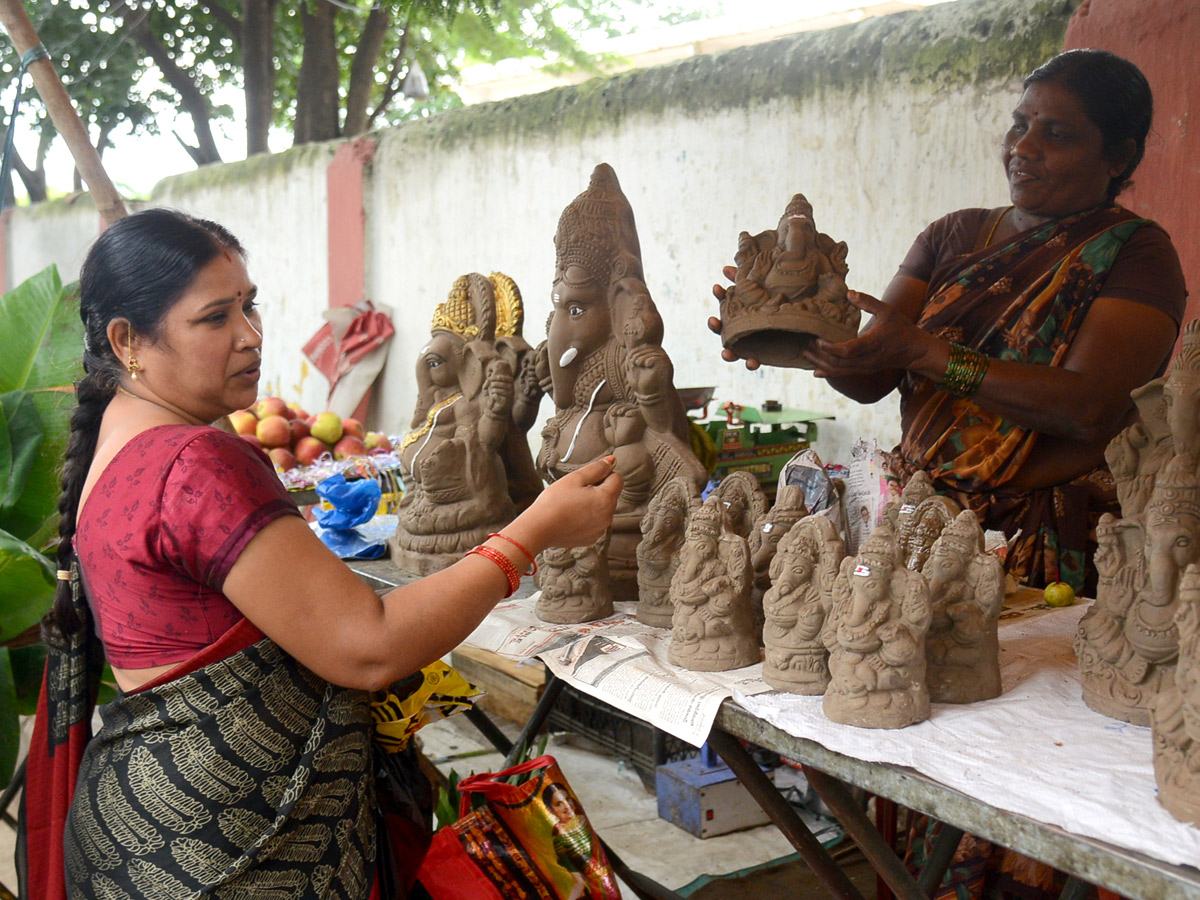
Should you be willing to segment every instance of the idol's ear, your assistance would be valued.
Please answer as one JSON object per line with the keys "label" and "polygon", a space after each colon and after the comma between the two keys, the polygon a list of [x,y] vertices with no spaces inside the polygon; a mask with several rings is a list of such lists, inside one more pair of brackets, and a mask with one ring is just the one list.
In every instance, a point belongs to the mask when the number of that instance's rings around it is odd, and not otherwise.
{"label": "idol's ear", "polygon": [[614,282],[609,291],[613,333],[628,348],[645,344],[661,346],[664,332],[662,319],[643,281],[634,277],[625,277]]}
{"label": "idol's ear", "polygon": [[499,357],[492,345],[485,341],[471,341],[464,345],[461,351],[461,358],[459,372],[459,385],[464,396],[469,398],[478,397],[483,389],[489,365]]}

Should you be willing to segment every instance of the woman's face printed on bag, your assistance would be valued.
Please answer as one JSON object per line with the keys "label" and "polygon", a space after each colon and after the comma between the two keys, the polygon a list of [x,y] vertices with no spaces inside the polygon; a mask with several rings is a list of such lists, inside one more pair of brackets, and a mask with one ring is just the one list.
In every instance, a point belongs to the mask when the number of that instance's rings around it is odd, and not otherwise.
{"label": "woman's face printed on bag", "polygon": [[573,818],[576,814],[574,804],[571,797],[564,791],[560,789],[554,791],[551,797],[550,810],[559,822],[566,822]]}

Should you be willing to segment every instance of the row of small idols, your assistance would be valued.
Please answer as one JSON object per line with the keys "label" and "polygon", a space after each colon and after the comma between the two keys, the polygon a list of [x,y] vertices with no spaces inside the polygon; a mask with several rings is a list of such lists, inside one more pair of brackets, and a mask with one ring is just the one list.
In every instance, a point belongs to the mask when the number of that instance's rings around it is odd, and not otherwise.
{"label": "row of small idols", "polygon": [[[847,556],[836,525],[825,515],[808,513],[800,487],[784,486],[773,508],[752,476],[734,472],[703,501],[687,479],[677,479],[653,500],[642,522],[643,540],[638,549],[638,620],[670,629],[669,662],[696,671],[721,671],[763,662],[763,680],[780,691],[824,696],[823,707],[830,720],[862,727],[901,728],[929,717],[930,701],[966,703],[1000,695],[997,625],[1004,594],[1004,572],[998,557],[984,551],[984,535],[974,514],[935,494],[924,477],[915,479],[854,556]],[[553,617],[556,597],[542,595],[538,615]]]}

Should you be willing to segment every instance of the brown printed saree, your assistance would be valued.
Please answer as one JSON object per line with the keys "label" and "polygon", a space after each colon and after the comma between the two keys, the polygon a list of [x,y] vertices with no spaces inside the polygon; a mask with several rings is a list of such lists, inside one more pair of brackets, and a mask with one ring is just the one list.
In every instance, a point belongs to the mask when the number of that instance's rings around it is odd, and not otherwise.
{"label": "brown printed saree", "polygon": [[[985,527],[1020,535],[1010,551],[1006,566],[1034,586],[1062,579],[1083,593],[1088,544],[1100,513],[1116,510],[1115,488],[1106,467],[1089,472],[1066,484],[1035,490],[1008,487],[1037,443],[1038,434],[972,402],[936,389],[932,381],[909,374],[901,386],[903,439],[892,461],[893,472],[904,481],[919,468],[929,473],[937,490],[978,512]],[[1108,205],[1030,229],[1002,245],[977,251],[936,277],[918,323],[926,332],[980,351],[992,358],[1046,366],[1061,365],[1123,244],[1146,221],[1115,205]]]}

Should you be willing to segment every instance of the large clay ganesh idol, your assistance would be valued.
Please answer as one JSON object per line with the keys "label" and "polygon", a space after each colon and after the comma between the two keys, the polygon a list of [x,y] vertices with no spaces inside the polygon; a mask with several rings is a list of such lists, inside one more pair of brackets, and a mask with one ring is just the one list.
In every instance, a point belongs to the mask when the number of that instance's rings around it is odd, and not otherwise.
{"label": "large clay ganesh idol", "polygon": [[801,354],[816,337],[839,342],[856,337],[860,316],[858,308],[848,303],[846,245],[816,230],[811,205],[801,193],[793,196],[776,228],[753,236],[742,231],[735,259],[737,274],[720,307],[723,345],[742,357],[752,357],[767,365],[812,368]]}
{"label": "large clay ganesh idol", "polygon": [[564,209],[555,235],[556,263],[547,340],[539,347],[539,369],[551,392],[556,411],[545,427],[536,467],[545,480],[552,481],[599,457],[612,453],[624,482],[607,551],[613,600],[635,601],[638,597],[636,548],[641,538],[640,525],[650,500],[674,477],[685,476],[702,487],[707,475],[689,447],[686,415],[673,384],[673,367],[662,347],[663,323],[644,283],[639,243],[633,213],[611,167],[604,163],[594,169],[588,188]]}
{"label": "large clay ganesh idol", "polygon": [[533,351],[520,335],[523,316],[520,293],[512,280],[498,272],[489,277],[474,273],[457,278],[447,300],[436,308],[429,341],[420,352],[417,363],[418,400],[411,427],[400,445],[401,471],[406,491],[398,512],[398,529],[391,542],[392,559],[402,571],[422,575],[443,569],[512,519],[541,490],[524,433],[532,422],[522,418],[522,403],[514,401],[514,374],[532,366]]}

